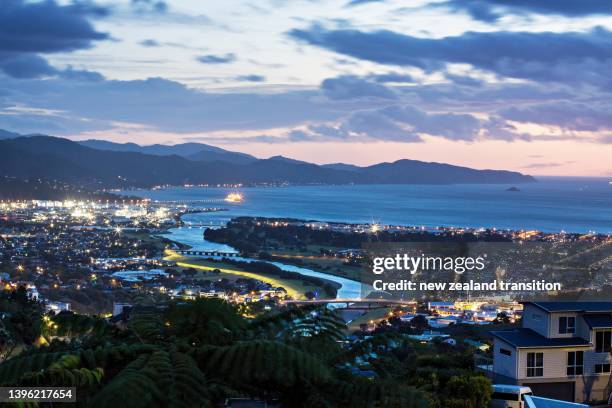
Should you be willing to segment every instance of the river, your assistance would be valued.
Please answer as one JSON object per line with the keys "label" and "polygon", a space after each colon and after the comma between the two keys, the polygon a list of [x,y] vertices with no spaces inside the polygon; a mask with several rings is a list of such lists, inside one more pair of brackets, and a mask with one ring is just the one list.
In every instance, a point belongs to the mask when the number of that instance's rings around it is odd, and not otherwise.
{"label": "river", "polygon": [[[238,253],[235,249],[228,245],[211,242],[206,240],[203,235],[205,227],[192,227],[187,226],[183,227],[170,229],[167,238],[177,242],[191,246],[195,250],[208,251],[230,252]],[[360,282],[320,272],[305,268],[279,262],[269,262],[286,271],[295,272],[305,275],[328,280],[340,285],[340,289],[337,292],[337,299],[361,299],[362,286]],[[252,258],[238,257],[233,259],[250,262],[260,260]],[[202,214],[199,213],[198,222],[204,221]],[[185,215],[185,220],[188,225],[190,215]],[[206,214],[215,214],[213,213],[203,213]]]}

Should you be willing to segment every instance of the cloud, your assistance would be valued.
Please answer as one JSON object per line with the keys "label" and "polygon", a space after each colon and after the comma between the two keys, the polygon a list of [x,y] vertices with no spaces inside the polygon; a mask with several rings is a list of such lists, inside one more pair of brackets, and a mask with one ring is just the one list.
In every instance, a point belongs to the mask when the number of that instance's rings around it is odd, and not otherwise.
{"label": "cloud", "polygon": [[[224,130],[254,130],[294,126],[308,121],[317,122],[334,120],[350,111],[350,107],[336,106],[325,98],[321,98],[319,90],[292,91],[264,94],[248,92],[204,92],[167,79],[155,78],[125,81],[104,79],[89,81],[68,80],[60,76],[44,79],[13,79],[0,75],[3,91],[7,93],[0,98],[0,102],[5,102],[10,106],[24,106],[32,108],[49,109],[65,112],[64,117],[74,121],[75,129],[100,130],[114,128],[116,123],[138,124],[163,132],[183,133],[210,132]],[[30,131],[25,121],[23,129],[13,128],[26,133]]]}
{"label": "cloud", "polygon": [[137,12],[142,13],[152,12],[157,13],[163,13],[167,12],[169,8],[168,4],[164,1],[160,0],[131,0],[131,5]]}
{"label": "cloud", "polygon": [[541,124],[561,127],[566,130],[579,131],[589,131],[612,130],[612,105],[604,105],[593,103],[588,105],[583,103],[563,101],[558,101],[525,106],[513,106],[501,109],[496,112],[499,116],[511,121]]}
{"label": "cloud", "polygon": [[196,57],[196,60],[204,64],[223,64],[230,63],[236,61],[236,57],[234,53],[229,53],[224,55],[217,55],[209,54]]}
{"label": "cloud", "polygon": [[60,5],[53,0],[32,3],[21,0],[4,0],[0,9],[0,71],[15,78],[29,78],[43,76],[55,75],[60,72],[51,66],[40,54],[67,52],[90,48],[95,41],[107,39],[109,35],[97,31],[89,21],[87,17],[101,17],[107,14],[108,10],[89,1],[82,1],[69,5]]}
{"label": "cloud", "polygon": [[250,82],[263,82],[266,80],[265,76],[254,74],[247,74],[249,75],[245,75],[237,76],[235,79],[239,81]]}
{"label": "cloud", "polygon": [[527,15],[531,14],[558,15],[566,17],[582,17],[594,15],[612,15],[612,2],[605,0],[584,0],[574,1],[552,0],[449,0],[446,1],[431,3],[429,7],[442,7],[447,8],[453,11],[461,11],[466,12],[475,19],[487,22],[494,22],[505,15],[510,14]]}
{"label": "cloud", "polygon": [[415,132],[428,134],[454,140],[474,140],[482,126],[482,122],[472,115],[468,114],[444,113],[428,113],[411,106],[391,106],[381,110],[382,113],[395,121],[409,125]]}
{"label": "cloud", "polygon": [[387,115],[380,111],[359,111],[350,115],[343,125],[348,132],[376,139],[390,141],[417,142],[421,142],[422,140],[417,133],[407,127],[402,126],[401,122],[395,121]]}
{"label": "cloud", "polygon": [[344,117],[335,125],[322,124],[310,125],[304,130],[296,130],[289,134],[291,141],[339,141],[376,140],[412,143],[423,142],[423,134],[453,140],[474,141],[480,136],[506,139],[508,135],[490,135],[500,123],[495,124],[490,120],[481,120],[469,114],[444,113],[426,112],[410,105],[392,105],[385,108],[361,110],[355,111]]}
{"label": "cloud", "polygon": [[457,85],[473,87],[479,87],[484,85],[484,81],[470,76],[462,75],[458,75],[449,73],[445,73],[445,78],[453,83]]}
{"label": "cloud", "polygon": [[55,68],[50,65],[47,60],[35,54],[23,54],[0,61],[0,69],[9,75],[15,78],[31,78],[56,75],[58,72]]}
{"label": "cloud", "polygon": [[349,136],[347,130],[340,127],[331,126],[326,124],[318,124],[316,125],[312,125],[308,126],[308,130],[312,133],[327,139],[340,140],[345,139]]}
{"label": "cloud", "polygon": [[[3,86],[0,98],[0,113],[3,125],[10,119],[10,129],[24,133],[52,131],[59,135],[88,131],[145,128],[152,132],[171,132],[175,134],[237,133],[249,131],[262,137],[244,136],[244,142],[274,143],[316,141],[399,141],[408,143],[423,142],[431,136],[449,140],[473,142],[494,139],[510,141],[536,139],[516,128],[518,122],[532,122],[545,125],[552,124],[568,130],[607,129],[608,105],[600,100],[601,95],[572,91],[557,85],[502,83],[468,86],[451,82],[394,86],[376,80],[380,74],[368,74],[362,77],[344,75],[323,81],[318,89],[281,91],[266,93],[244,90],[240,92],[206,92],[163,78],[124,81],[107,79],[98,73],[70,68],[60,71],[52,68],[44,79],[14,79],[0,75]],[[536,140],[586,140],[606,144],[606,139],[569,132],[556,132]],[[43,110],[51,110],[58,113],[51,116],[37,114]],[[260,80],[259,75],[253,76],[244,75],[244,80]],[[559,111],[546,107],[547,103],[557,107]],[[575,98],[583,98],[590,103],[578,102]],[[13,107],[23,107],[29,109],[16,111]]]}
{"label": "cloud", "polygon": [[102,81],[106,78],[101,74],[93,71],[73,69],[70,65],[67,69],[58,72],[59,76],[65,79],[77,81],[93,82]]}
{"label": "cloud", "polygon": [[368,79],[372,80],[379,83],[411,83],[415,81],[410,75],[402,73],[392,72],[381,74],[372,74],[368,76]]}
{"label": "cloud", "polygon": [[4,0],[0,9],[0,55],[19,53],[41,53],[64,52],[89,48],[96,41],[107,39],[107,34],[96,31],[87,18],[82,7],[68,6],[61,6],[53,0],[33,3],[22,0]]}
{"label": "cloud", "polygon": [[612,135],[603,135],[599,137],[597,141],[598,143],[607,144],[612,144]]}
{"label": "cloud", "polygon": [[571,164],[576,163],[576,161],[564,161],[562,162],[549,162],[533,163],[522,166],[521,167],[521,168],[526,169],[537,169],[546,168],[559,167]]}
{"label": "cloud", "polygon": [[157,40],[151,39],[144,39],[146,40],[142,40],[139,44],[145,47],[158,47],[161,45]]}
{"label": "cloud", "polygon": [[393,91],[383,85],[352,75],[345,75],[340,77],[325,79],[321,84],[321,88],[324,94],[329,98],[339,100],[344,99],[367,98],[372,98],[393,99],[397,97]]}
{"label": "cloud", "polygon": [[345,5],[348,7],[358,6],[359,5],[371,3],[376,3],[383,2],[386,0],[351,0]]}
{"label": "cloud", "polygon": [[[468,64],[481,70],[492,72],[499,76],[544,81],[555,81],[586,82],[609,85],[608,73],[612,67],[612,32],[600,27],[584,32],[515,32],[505,31],[483,32],[467,32],[461,35],[442,38],[422,38],[385,30],[367,32],[354,29],[329,29],[315,25],[305,29],[293,29],[287,34],[296,40],[348,56],[381,64],[417,67],[428,72],[445,71],[449,64]],[[580,71],[585,75],[575,75]]]}

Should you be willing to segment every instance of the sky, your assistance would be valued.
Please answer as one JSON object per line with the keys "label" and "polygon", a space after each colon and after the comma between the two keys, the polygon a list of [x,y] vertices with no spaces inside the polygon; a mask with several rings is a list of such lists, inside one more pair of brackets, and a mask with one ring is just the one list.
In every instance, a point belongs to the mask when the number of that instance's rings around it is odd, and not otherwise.
{"label": "sky", "polygon": [[0,11],[0,129],[24,134],[41,133],[78,140],[101,139],[139,144],[201,142],[265,158],[276,154],[317,163],[343,162],[364,165],[407,158],[480,168],[507,169],[535,175],[612,176],[612,3],[608,0],[559,1],[555,0],[119,0],[2,0]]}

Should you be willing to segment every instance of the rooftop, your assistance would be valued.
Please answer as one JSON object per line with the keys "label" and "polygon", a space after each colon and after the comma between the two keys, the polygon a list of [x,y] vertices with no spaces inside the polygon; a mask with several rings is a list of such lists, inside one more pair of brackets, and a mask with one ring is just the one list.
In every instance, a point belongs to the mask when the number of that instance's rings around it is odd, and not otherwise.
{"label": "rooftop", "polygon": [[612,328],[612,315],[583,315],[584,319],[590,328],[593,329]]}
{"label": "rooftop", "polygon": [[590,346],[589,341],[579,338],[547,338],[530,329],[524,328],[517,329],[506,331],[492,331],[491,334],[496,337],[512,345],[517,348],[531,348],[578,347],[586,347]]}
{"label": "rooftop", "polygon": [[556,400],[529,395],[525,395],[525,400],[527,408],[588,408],[588,405]]}
{"label": "rooftop", "polygon": [[533,302],[523,302],[523,304],[531,304],[548,312],[595,312],[612,313],[612,302],[606,301],[595,301],[579,302],[565,301],[561,302],[555,301],[537,301]]}

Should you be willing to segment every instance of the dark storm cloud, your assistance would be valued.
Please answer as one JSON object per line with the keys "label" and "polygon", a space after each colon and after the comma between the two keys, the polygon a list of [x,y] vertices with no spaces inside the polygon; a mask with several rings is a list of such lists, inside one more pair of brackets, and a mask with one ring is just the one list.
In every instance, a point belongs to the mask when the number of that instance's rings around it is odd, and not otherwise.
{"label": "dark storm cloud", "polygon": [[581,17],[593,15],[612,15],[612,3],[608,0],[578,0],[574,1],[570,0],[449,0],[430,4],[430,7],[444,7],[454,11],[463,11],[468,13],[473,19],[489,22],[494,22],[503,16],[509,14],[518,14],[522,15],[535,14],[558,15],[568,17]]}
{"label": "dark storm cloud", "polygon": [[[294,29],[289,32],[290,38],[352,57],[381,64],[417,67],[429,72],[445,70],[448,63],[465,63],[480,69],[496,73],[501,76],[546,81],[557,80],[586,81],[600,85],[604,82],[609,86],[608,74],[612,60],[612,32],[600,27],[584,32],[566,32],[562,33],[546,32],[467,32],[461,35],[437,39],[416,37],[385,30],[366,32],[353,29],[327,29],[320,26],[313,26],[307,29]],[[575,75],[578,71],[585,75]]]}
{"label": "dark storm cloud", "polygon": [[196,57],[196,60],[204,64],[221,64],[230,63],[236,61],[236,56],[232,53],[221,55],[212,55],[214,54],[204,55]]}

